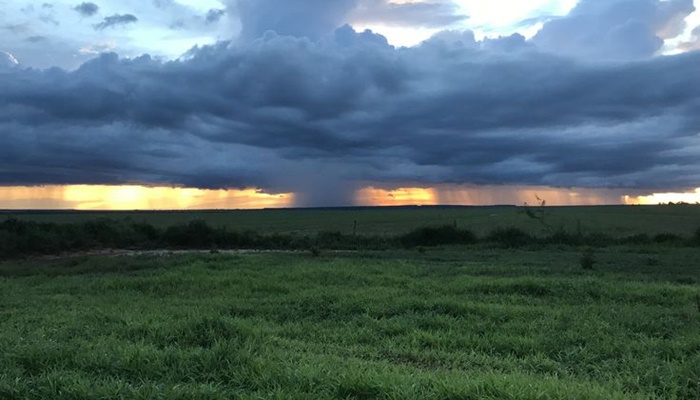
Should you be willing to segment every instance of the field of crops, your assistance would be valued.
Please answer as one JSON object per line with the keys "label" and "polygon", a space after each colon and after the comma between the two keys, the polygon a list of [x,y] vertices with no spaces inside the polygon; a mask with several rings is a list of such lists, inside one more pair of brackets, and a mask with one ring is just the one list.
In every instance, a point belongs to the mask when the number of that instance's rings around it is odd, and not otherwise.
{"label": "field of crops", "polygon": [[[236,230],[251,230],[262,233],[315,233],[321,231],[374,235],[401,234],[420,227],[455,224],[478,234],[490,233],[495,227],[514,227],[536,234],[542,231],[543,226],[540,222],[528,217],[523,207],[398,207],[392,208],[304,209],[208,211],[156,212],[75,212],[71,211],[29,212],[4,212],[5,216],[10,216],[41,222],[73,223],[93,220],[98,218],[122,219],[127,218],[161,227],[186,223],[196,219],[202,220],[213,226],[224,226]],[[626,236],[634,234],[654,234],[665,233],[687,236],[700,227],[700,206],[690,205],[666,206],[552,207],[536,208],[531,206],[532,211],[543,211],[546,223],[553,229],[563,229],[569,232],[600,232],[613,236]]]}
{"label": "field of crops", "polygon": [[226,254],[10,260],[0,265],[0,399],[579,399],[700,399],[700,252],[697,248],[615,247],[595,250],[595,270],[581,270],[581,249],[553,246],[535,251],[479,247],[456,247],[416,251]]}

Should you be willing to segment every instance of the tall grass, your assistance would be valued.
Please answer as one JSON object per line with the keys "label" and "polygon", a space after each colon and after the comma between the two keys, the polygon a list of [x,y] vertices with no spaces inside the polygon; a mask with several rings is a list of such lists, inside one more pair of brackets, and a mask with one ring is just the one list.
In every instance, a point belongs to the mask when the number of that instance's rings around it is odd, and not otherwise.
{"label": "tall grass", "polygon": [[[633,248],[596,251],[596,261],[606,267],[584,272],[578,265],[580,250],[553,248],[536,252],[476,246],[469,251],[432,251],[423,257],[407,250],[372,254],[323,254],[317,259],[306,254],[211,255],[206,254],[159,257],[84,258],[49,262],[28,261],[0,264],[0,399],[487,399],[632,399],[695,400],[700,393],[700,315],[695,308],[698,271],[697,248],[659,248],[641,253]],[[643,262],[652,255],[659,261],[653,267]]]}

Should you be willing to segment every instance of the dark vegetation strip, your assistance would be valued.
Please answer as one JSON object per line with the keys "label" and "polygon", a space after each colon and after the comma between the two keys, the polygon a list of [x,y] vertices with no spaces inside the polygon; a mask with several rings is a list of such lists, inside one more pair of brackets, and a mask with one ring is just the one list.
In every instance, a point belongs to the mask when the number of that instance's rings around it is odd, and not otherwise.
{"label": "dark vegetation strip", "polygon": [[515,227],[498,227],[488,234],[480,237],[471,231],[451,226],[423,227],[404,234],[391,236],[345,234],[338,232],[322,232],[315,234],[291,233],[262,234],[254,231],[234,231],[224,227],[214,227],[201,220],[197,220],[164,228],[159,228],[148,223],[128,220],[100,219],[77,223],[45,223],[9,218],[0,223],[0,258],[6,258],[103,249],[235,249],[300,250],[334,249],[339,250],[380,250],[402,248],[417,248],[448,245],[463,245],[484,244],[512,248],[542,245],[559,245],[601,247],[625,245],[700,246],[700,228],[690,237],[684,237],[674,234],[661,233],[653,236],[641,234],[618,238],[600,232],[584,234],[561,230],[541,235],[533,235]]}

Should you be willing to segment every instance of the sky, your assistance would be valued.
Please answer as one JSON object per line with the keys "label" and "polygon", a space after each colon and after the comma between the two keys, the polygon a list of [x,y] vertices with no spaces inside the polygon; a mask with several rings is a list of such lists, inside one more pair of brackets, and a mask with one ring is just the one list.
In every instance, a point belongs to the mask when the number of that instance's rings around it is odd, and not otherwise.
{"label": "sky", "polygon": [[314,206],[423,204],[521,204],[545,193],[553,204],[652,203],[662,201],[700,201],[700,17],[700,0],[158,0],[32,1],[0,0],[0,208],[240,208]]}

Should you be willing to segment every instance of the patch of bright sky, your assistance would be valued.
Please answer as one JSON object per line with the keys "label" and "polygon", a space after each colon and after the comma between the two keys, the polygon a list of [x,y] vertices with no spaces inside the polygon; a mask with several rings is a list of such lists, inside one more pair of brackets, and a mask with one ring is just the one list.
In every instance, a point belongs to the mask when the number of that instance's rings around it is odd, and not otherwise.
{"label": "patch of bright sky", "polygon": [[[535,35],[541,28],[544,20],[549,17],[567,15],[576,5],[579,0],[455,0],[462,13],[469,17],[464,21],[449,28],[459,30],[469,29],[475,32],[476,39],[480,40],[486,37],[506,36],[517,32],[529,38]],[[379,24],[363,24],[360,20],[353,24],[357,30],[370,29],[385,36],[392,45],[399,46],[412,46],[420,43],[444,28],[434,29],[423,28],[386,26]],[[420,0],[395,0],[395,3],[417,2]]]}
{"label": "patch of bright sky", "polygon": [[[452,27],[454,29],[472,29],[478,38],[506,35],[518,32],[528,37],[534,36],[541,27],[542,18],[565,15],[575,6],[579,0],[455,0],[462,13],[469,16],[467,20]],[[128,38],[131,46],[119,46],[122,54],[126,56],[133,56],[140,52],[148,52],[154,55],[175,58],[184,53],[195,45],[211,44],[219,38],[212,35],[201,35],[189,36],[184,32],[173,32],[166,24],[154,23],[157,16],[141,13],[137,14],[141,21],[122,33]],[[397,46],[410,46],[419,44],[444,28],[406,27],[387,26],[380,24],[364,24],[360,21],[352,21],[357,30],[371,29],[386,36],[390,43]],[[176,4],[190,8],[194,12],[204,15],[208,10],[226,7],[221,0],[174,0]],[[121,7],[132,5],[130,0],[123,3],[106,3],[101,11],[108,13],[122,13],[127,11]],[[422,0],[394,0],[395,3],[419,2]],[[128,51],[123,47],[129,47]]]}
{"label": "patch of bright sky", "polygon": [[[183,0],[163,1],[164,7],[160,10],[154,2],[139,0],[99,1],[99,13],[90,17],[82,16],[73,8],[81,2],[77,0],[53,0],[50,7],[43,6],[39,3],[22,0],[6,4],[0,0],[3,5],[0,11],[0,18],[10,26],[21,27],[24,31],[7,39],[0,49],[12,53],[13,47],[27,48],[26,36],[43,36],[51,39],[51,43],[66,46],[74,52],[74,57],[80,57],[81,62],[77,63],[65,58],[56,60],[54,66],[73,69],[86,60],[85,56],[113,50],[124,57],[134,57],[146,53],[156,57],[171,59],[177,58],[194,46],[214,43],[218,40],[228,38],[225,24],[205,26],[203,22],[207,12],[212,9],[220,9],[225,7],[221,0]],[[138,22],[124,26],[116,26],[97,31],[93,26],[109,15],[133,14],[138,18]],[[185,29],[174,29],[173,26],[180,18],[190,25]],[[20,57],[19,61],[28,66],[40,66]],[[55,22],[49,23],[38,19],[42,16],[49,16]],[[36,45],[33,53],[41,52],[41,48]],[[44,63],[40,67],[49,67]]]}
{"label": "patch of bright sky", "polygon": [[[128,50],[121,49],[120,54],[129,57],[137,56],[146,53],[153,56],[171,59],[177,58],[195,46],[214,44],[218,40],[215,35],[204,32],[181,29],[173,29],[174,18],[173,14],[153,12],[151,4],[140,4],[136,3],[132,6],[128,0],[121,3],[105,4],[103,11],[107,15],[127,12],[132,12],[139,18],[139,22],[126,28],[116,27],[110,30],[109,34],[123,34],[129,43]],[[220,0],[176,0],[172,3],[183,6],[191,10],[192,15],[204,16],[210,9],[219,9],[225,7]],[[128,6],[124,9],[124,4]]]}
{"label": "patch of bright sky", "polygon": [[127,36],[132,45],[128,53],[119,53],[128,57],[133,57],[146,53],[156,57],[162,57],[166,59],[174,59],[180,57],[193,47],[212,44],[216,42],[216,37],[205,35],[195,35],[175,31],[163,26],[149,26],[138,29],[129,30]]}
{"label": "patch of bright sky", "polygon": [[361,22],[356,22],[352,24],[354,29],[358,31],[363,31],[367,29],[385,36],[391,45],[399,47],[408,47],[416,45],[428,39],[442,29],[417,28],[413,27],[406,27],[386,26],[378,24],[364,24]]}
{"label": "patch of bright sky", "polygon": [[686,18],[687,27],[684,33],[678,37],[670,40],[667,40],[664,51],[664,54],[677,54],[683,51],[678,47],[683,43],[685,43],[693,39],[692,33],[695,28],[700,27],[700,0],[694,0],[694,4],[696,11],[692,14]]}
{"label": "patch of bright sky", "polygon": [[[61,23],[60,27],[47,24],[35,23],[26,35],[42,35],[65,41],[74,46],[76,55],[96,54],[103,51],[114,51],[125,57],[133,57],[146,53],[168,59],[176,59],[194,46],[211,44],[219,40],[228,39],[235,35],[236,29],[225,21],[211,27],[191,26],[186,29],[173,29],[173,23],[179,18],[203,18],[209,10],[225,8],[224,0],[173,0],[169,12],[158,12],[152,1],[132,0],[110,1],[100,2],[100,11],[98,15],[88,18],[79,16],[73,9],[78,2],[74,0],[53,0],[53,9],[44,11],[40,5],[34,5],[36,12],[51,12]],[[529,38],[535,35],[547,18],[567,15],[579,0],[454,0],[468,19],[446,28],[459,30],[468,29],[474,31],[477,39],[507,35],[517,32]],[[390,43],[397,46],[410,46],[419,44],[444,28],[401,27],[378,24],[364,24],[360,21],[350,21],[357,30],[370,29],[387,37]],[[137,23],[122,27],[116,27],[98,31],[92,27],[107,15],[132,13],[140,19]],[[684,35],[667,42],[665,54],[675,54],[679,45],[690,40],[692,29],[700,25],[700,0],[695,0],[697,11],[687,19],[688,27]],[[27,15],[23,10],[32,3],[21,1],[10,3],[2,12],[11,24],[26,23],[37,17]],[[396,3],[417,2],[428,0],[392,0]],[[59,66],[73,68],[78,65],[58,62]],[[2,50],[12,52],[12,44],[8,42]]]}
{"label": "patch of bright sky", "polygon": [[216,0],[177,0],[174,2],[180,4],[201,12],[206,12],[212,9],[221,9],[226,8],[222,1]]}
{"label": "patch of bright sky", "polygon": [[629,204],[650,205],[682,202],[692,204],[696,204],[700,203],[700,187],[693,192],[681,193],[655,193],[650,195],[635,197],[625,196],[625,203]]}
{"label": "patch of bright sky", "polygon": [[540,28],[543,20],[549,17],[567,15],[576,5],[579,0],[490,0],[486,1],[480,0],[455,0],[460,6],[463,11],[469,18],[466,23],[466,27],[474,31],[477,38],[501,36],[518,32],[527,37],[534,36]]}

